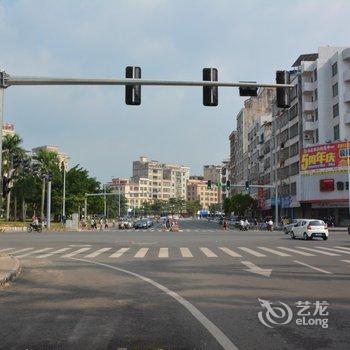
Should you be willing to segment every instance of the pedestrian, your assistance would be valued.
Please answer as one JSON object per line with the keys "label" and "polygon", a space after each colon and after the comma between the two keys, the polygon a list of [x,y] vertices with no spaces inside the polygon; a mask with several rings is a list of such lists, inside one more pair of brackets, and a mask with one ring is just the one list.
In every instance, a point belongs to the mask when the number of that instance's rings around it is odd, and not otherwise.
{"label": "pedestrian", "polygon": [[250,225],[248,219],[246,218],[244,223],[244,227],[246,231],[248,230]]}
{"label": "pedestrian", "polygon": [[104,225],[105,229],[108,229],[108,220],[106,217],[105,220]]}
{"label": "pedestrian", "polygon": [[240,230],[244,230],[244,221],[242,217],[239,222],[239,226]]}
{"label": "pedestrian", "polygon": [[225,217],[223,221],[223,226],[224,230],[227,230],[227,220]]}
{"label": "pedestrian", "polygon": [[273,230],[273,222],[271,218],[270,218],[268,222],[268,230],[271,231]]}
{"label": "pedestrian", "polygon": [[100,222],[99,220],[100,226],[100,230],[103,230],[104,225],[104,221],[103,218],[100,218]]}

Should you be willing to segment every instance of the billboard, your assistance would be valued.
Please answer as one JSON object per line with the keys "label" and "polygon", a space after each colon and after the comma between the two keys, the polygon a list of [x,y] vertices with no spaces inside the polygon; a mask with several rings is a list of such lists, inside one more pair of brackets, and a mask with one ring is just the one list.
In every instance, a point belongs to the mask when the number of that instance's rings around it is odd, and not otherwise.
{"label": "billboard", "polygon": [[305,148],[301,150],[300,155],[300,171],[301,175],[315,175],[347,171],[348,163],[348,156],[350,153],[350,143],[344,142],[340,142],[336,143],[332,143]]}

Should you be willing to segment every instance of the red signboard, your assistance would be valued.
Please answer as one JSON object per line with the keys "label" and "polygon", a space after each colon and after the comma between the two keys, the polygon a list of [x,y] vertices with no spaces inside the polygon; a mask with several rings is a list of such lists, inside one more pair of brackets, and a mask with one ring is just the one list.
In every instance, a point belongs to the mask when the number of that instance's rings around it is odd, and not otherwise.
{"label": "red signboard", "polygon": [[333,143],[321,145],[316,146],[302,149],[300,153],[300,170],[301,174],[305,175],[309,175],[314,173],[325,172],[330,172],[345,169],[348,165],[348,156],[350,152],[350,141],[347,145],[347,142],[341,142],[337,143]]}

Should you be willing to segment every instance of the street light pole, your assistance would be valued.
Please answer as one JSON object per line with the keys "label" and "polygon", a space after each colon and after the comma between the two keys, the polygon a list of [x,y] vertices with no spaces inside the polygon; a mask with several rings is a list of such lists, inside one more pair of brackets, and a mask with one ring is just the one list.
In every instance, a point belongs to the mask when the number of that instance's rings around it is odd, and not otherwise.
{"label": "street light pole", "polygon": [[62,208],[62,223],[64,224],[65,219],[66,205],[66,171],[64,162],[62,162],[63,178],[63,191]]}
{"label": "street light pole", "polygon": [[106,219],[107,210],[106,195],[106,187],[104,184],[103,188],[104,186],[104,216]]}
{"label": "street light pole", "polygon": [[50,229],[51,225],[51,180],[50,178],[47,184],[47,228]]}
{"label": "street light pole", "polygon": [[[3,177],[2,176],[2,154],[3,128],[3,124],[4,104],[4,89],[0,84],[0,200],[2,204],[2,193],[3,189],[2,184]],[[0,72],[0,77],[2,80],[2,72]],[[2,206],[0,207],[1,209],[2,207]]]}

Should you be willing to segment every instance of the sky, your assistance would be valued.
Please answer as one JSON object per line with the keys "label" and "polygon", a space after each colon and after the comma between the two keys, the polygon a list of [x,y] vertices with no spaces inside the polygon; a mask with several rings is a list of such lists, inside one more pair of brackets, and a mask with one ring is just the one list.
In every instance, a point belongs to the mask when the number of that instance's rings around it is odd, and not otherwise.
{"label": "sky", "polygon": [[[128,65],[141,66],[144,79],[201,80],[203,67],[217,67],[220,81],[236,82],[242,80],[274,83],[276,69],[288,69],[300,54],[316,52],[319,46],[350,46],[350,29],[349,25],[350,1],[346,0],[252,0],[244,1],[222,0],[59,0],[0,0],[0,68],[12,75],[63,77],[107,77],[123,78]],[[47,144],[58,145],[60,150],[70,155],[70,165],[80,164],[101,181],[108,181],[113,177],[128,177],[132,175],[132,161],[143,155],[162,162],[189,165],[192,174],[200,175],[204,164],[218,164],[229,155],[229,135],[236,126],[235,117],[243,105],[243,98],[239,97],[237,88],[219,88],[219,107],[206,107],[202,106],[202,87],[142,87],[142,106],[125,106],[123,86],[72,86],[42,87],[14,86],[5,90],[5,122],[14,123],[26,149]]]}

